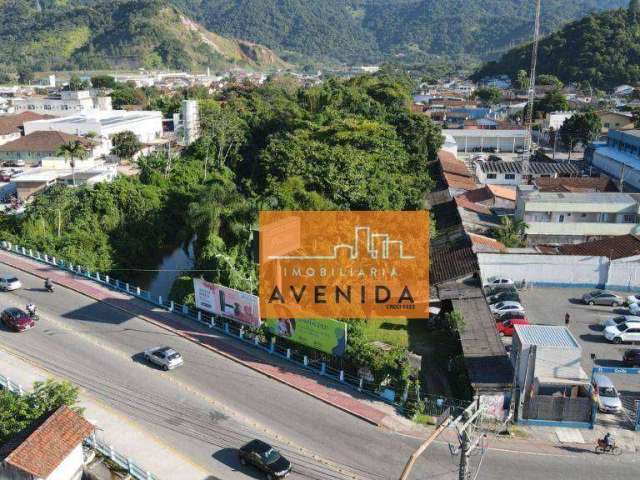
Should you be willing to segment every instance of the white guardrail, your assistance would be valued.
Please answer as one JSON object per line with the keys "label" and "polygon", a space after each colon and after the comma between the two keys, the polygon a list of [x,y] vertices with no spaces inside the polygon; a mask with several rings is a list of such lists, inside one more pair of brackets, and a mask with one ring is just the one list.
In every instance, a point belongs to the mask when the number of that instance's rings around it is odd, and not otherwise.
{"label": "white guardrail", "polygon": [[[112,445],[100,440],[94,434],[86,439],[84,443],[109,459],[128,472],[135,480],[160,480],[156,476],[140,467],[130,458],[116,451]],[[13,381],[9,378],[0,374],[0,388],[5,389],[17,395],[23,395],[25,392],[21,385]]]}

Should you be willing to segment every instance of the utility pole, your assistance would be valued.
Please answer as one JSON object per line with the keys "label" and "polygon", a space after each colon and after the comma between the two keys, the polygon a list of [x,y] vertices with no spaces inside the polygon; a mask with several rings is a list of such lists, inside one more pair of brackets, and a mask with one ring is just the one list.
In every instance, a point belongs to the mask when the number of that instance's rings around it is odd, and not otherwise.
{"label": "utility pole", "polygon": [[522,171],[523,179],[528,179],[530,167],[529,163],[532,155],[532,134],[535,96],[535,89],[536,73],[538,49],[540,30],[541,0],[536,0],[536,7],[535,21],[530,74],[529,82],[527,110],[525,113],[525,139],[524,152],[522,166]]}
{"label": "utility pole", "polygon": [[415,463],[419,457],[426,449],[439,435],[442,431],[448,427],[452,420],[452,417],[447,417],[432,433],[420,446],[411,456],[405,466],[401,475],[400,480],[407,480],[408,477]]}
{"label": "utility pole", "polygon": [[[460,454],[459,469],[458,480],[469,480],[470,474],[469,458],[471,453],[485,436],[481,433],[474,439],[471,430],[475,428],[483,409],[480,405],[478,397],[453,423],[451,427],[455,427],[458,433],[460,444],[459,450]],[[463,424],[458,427],[461,422]]]}

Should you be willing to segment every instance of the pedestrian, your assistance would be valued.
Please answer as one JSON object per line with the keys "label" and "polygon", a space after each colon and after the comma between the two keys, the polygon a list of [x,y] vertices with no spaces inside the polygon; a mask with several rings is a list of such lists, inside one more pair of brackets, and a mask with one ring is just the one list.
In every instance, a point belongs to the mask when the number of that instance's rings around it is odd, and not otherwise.
{"label": "pedestrian", "polygon": [[567,311],[565,314],[565,325],[568,326],[570,322],[570,315]]}

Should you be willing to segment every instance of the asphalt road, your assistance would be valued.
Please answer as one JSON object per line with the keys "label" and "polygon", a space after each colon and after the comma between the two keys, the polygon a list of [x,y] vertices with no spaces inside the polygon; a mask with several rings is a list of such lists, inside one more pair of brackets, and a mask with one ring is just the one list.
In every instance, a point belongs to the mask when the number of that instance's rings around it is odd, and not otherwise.
{"label": "asphalt road", "polygon": [[[5,266],[2,271],[19,276],[25,287],[20,291],[0,294],[0,306],[19,306],[31,301],[38,305],[41,317],[35,329],[21,334],[0,329],[0,345],[59,376],[67,378],[137,423],[193,462],[226,480],[263,477],[238,465],[235,449],[250,438],[258,437],[273,441],[295,464],[291,479],[396,479],[410,454],[419,444],[419,440],[379,429],[325,404],[135,317],[58,286],[54,294],[43,292],[41,280]],[[527,451],[488,449],[483,458],[477,453],[472,459],[472,465],[483,462],[478,479],[524,478],[531,479],[567,478],[636,479],[640,467],[635,456],[610,457],[593,455],[590,445],[580,449],[558,449],[548,453],[533,446]],[[412,479],[457,479],[457,457],[451,455],[446,443],[435,443],[416,465]],[[139,355],[146,347],[166,344],[178,349],[185,358],[185,366],[171,372],[160,371],[139,360]]]}

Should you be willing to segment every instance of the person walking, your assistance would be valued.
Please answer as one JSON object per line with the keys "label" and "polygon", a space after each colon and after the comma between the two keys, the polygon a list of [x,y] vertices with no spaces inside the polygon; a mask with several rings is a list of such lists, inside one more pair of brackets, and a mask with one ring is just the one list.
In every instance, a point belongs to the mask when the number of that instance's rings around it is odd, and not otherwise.
{"label": "person walking", "polygon": [[567,311],[565,314],[565,324],[568,328],[570,321],[570,315]]}

